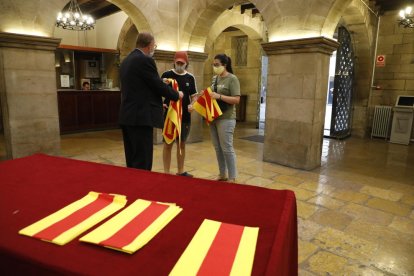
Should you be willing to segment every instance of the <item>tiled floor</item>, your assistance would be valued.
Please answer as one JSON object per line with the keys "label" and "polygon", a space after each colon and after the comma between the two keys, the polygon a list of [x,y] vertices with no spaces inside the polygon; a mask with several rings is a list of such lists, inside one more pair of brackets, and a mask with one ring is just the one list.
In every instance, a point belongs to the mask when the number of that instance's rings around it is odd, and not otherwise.
{"label": "tiled floor", "polygon": [[[297,199],[299,227],[299,263],[300,275],[414,275],[414,146],[396,145],[380,140],[350,138],[344,141],[324,140],[322,166],[312,171],[303,171],[261,161],[263,148],[263,144],[238,138],[264,133],[249,125],[238,124],[235,136],[235,147],[238,159],[238,169],[240,174],[236,182],[241,185],[246,184],[278,189],[289,189],[295,192]],[[119,130],[110,130],[67,135],[62,136],[62,155],[71,158],[124,166],[123,144]],[[217,175],[217,168],[214,152],[206,128],[203,142],[187,145],[186,169],[197,177],[212,179]],[[153,170],[162,172],[162,145],[155,145]],[[172,166],[177,163],[173,159]]]}

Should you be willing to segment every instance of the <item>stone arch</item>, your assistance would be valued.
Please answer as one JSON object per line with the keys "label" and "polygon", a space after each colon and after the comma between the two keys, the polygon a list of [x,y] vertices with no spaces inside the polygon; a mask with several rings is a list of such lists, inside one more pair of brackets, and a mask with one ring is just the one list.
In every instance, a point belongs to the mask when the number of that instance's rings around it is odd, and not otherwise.
{"label": "stone arch", "polygon": [[[207,4],[203,1],[194,5],[194,1],[188,0],[183,0],[181,5],[183,6],[187,5],[193,9],[185,11],[181,14],[181,18],[188,18],[180,26],[180,35],[181,39],[180,44],[180,49],[184,50],[189,49],[190,51],[203,52],[212,26],[215,22],[223,13],[227,12],[229,7],[235,6],[234,1],[232,0],[214,0]],[[258,7],[260,1],[249,1],[252,3],[258,8],[260,13],[263,11]],[[261,23],[264,25],[266,24],[265,20]],[[253,18],[250,20],[257,20]],[[267,9],[265,13],[268,13]],[[237,25],[243,25],[242,23]]]}
{"label": "stone arch", "polygon": [[2,0],[2,14],[0,18],[0,31],[10,33],[25,34],[39,36],[45,36],[49,37],[53,36],[54,28],[56,20],[56,16],[68,2],[68,0],[62,0],[50,1],[46,0],[34,1],[23,1],[6,0]]}
{"label": "stone arch", "polygon": [[354,0],[345,0],[341,1],[336,1],[332,6],[332,7],[329,12],[322,27],[321,34],[322,36],[329,37],[333,37],[334,33],[341,18],[345,13],[345,12],[350,5]]}
{"label": "stone arch", "polygon": [[[255,40],[259,42],[266,42],[266,29],[260,16],[253,17],[251,13],[246,12],[241,15],[240,6],[236,6],[229,10],[224,11],[214,23],[211,28],[206,41],[205,51],[212,47],[210,46],[222,32],[229,27],[235,27],[239,29],[245,33],[250,39]],[[190,40],[190,48],[192,47]]]}
{"label": "stone arch", "polygon": [[135,47],[136,43],[136,39],[138,35],[138,30],[130,18],[128,18],[121,29],[118,39],[117,48],[120,52],[120,60],[124,60],[122,59],[127,56]]}
{"label": "stone arch", "polygon": [[305,1],[261,1],[256,6],[259,10],[268,28],[268,32],[269,42],[296,39],[300,38],[319,37],[326,18],[333,6],[340,2],[345,2],[350,0],[326,0],[322,1],[318,0],[309,0]]}
{"label": "stone arch", "polygon": [[[232,58],[232,65],[234,74],[238,77],[242,91],[242,96],[240,104],[235,108],[243,110],[243,115],[239,114],[238,119],[252,123],[257,123],[258,105],[258,101],[261,95],[262,65],[262,57],[263,53],[261,44],[262,38],[249,27],[241,25],[230,25],[231,29],[226,30],[224,26],[217,30],[218,34],[210,35],[206,45],[205,52],[209,54],[204,64],[204,80],[203,87],[210,87],[213,74],[212,65],[214,56],[219,53],[224,53]],[[247,47],[245,48],[247,57],[245,65],[237,65],[237,51],[234,43],[240,38],[247,38]]]}
{"label": "stone arch", "polygon": [[[25,1],[22,5],[21,1],[7,0],[2,0],[2,15],[0,18],[0,31],[5,32],[28,34],[42,36],[53,36],[55,26],[56,16],[65,6],[70,0],[57,0],[51,1],[47,0],[29,1]],[[142,0],[134,0],[135,4],[130,1],[118,0],[107,0],[117,6],[129,16],[134,24],[142,31],[148,31],[152,32],[157,31],[152,29],[147,19],[139,9],[140,4],[144,5],[146,1]],[[150,15],[155,17],[159,20],[159,16],[154,13],[154,15]]]}
{"label": "stone arch", "polygon": [[[329,17],[334,21],[340,18],[342,13],[353,0],[329,0],[321,1],[317,0],[297,1],[261,1],[253,0],[251,1],[259,11],[263,21],[267,28],[267,35],[269,42],[301,38],[314,37],[319,37],[324,31],[326,34],[326,18]],[[180,44],[180,49],[188,49],[201,52],[205,44],[206,39],[211,27],[220,15],[230,7],[234,5],[234,1],[227,0],[221,1],[219,0],[209,1],[209,3],[202,2],[194,4],[189,0],[183,0],[181,5],[192,7],[192,9],[186,10],[181,14],[181,18],[188,18],[180,26],[180,35],[181,39]],[[332,37],[335,29],[334,27],[327,37]]]}
{"label": "stone arch", "polygon": [[[249,62],[248,69],[242,67],[238,67],[233,64],[233,70],[240,78],[241,85],[244,87],[243,92],[243,96],[248,96],[243,98],[244,113],[243,120],[250,122],[256,122],[257,114],[257,101],[260,97],[259,83],[261,78],[261,60],[262,50],[261,43],[267,41],[266,32],[266,28],[260,15],[252,16],[251,10],[246,10],[242,15],[240,4],[230,9],[226,9],[217,19],[211,27],[202,50],[209,54],[204,66],[204,86],[206,87],[210,85],[212,74],[212,70],[210,65],[214,56],[215,50],[215,44],[218,40],[227,39],[231,37],[243,36],[247,35],[248,39]],[[231,35],[222,37],[223,34],[230,34],[224,31],[230,27],[238,29],[233,31]],[[226,49],[224,52],[234,58],[233,53],[234,50],[231,46],[231,49]],[[196,45],[191,44],[193,40],[190,40],[190,50]],[[229,50],[232,52],[227,52]]]}
{"label": "stone arch", "polygon": [[127,14],[132,22],[139,30],[144,31],[153,32],[153,30],[150,25],[148,20],[138,7],[139,1],[140,2],[146,2],[142,0],[138,1],[133,1],[138,3],[134,4],[129,1],[119,0],[107,0],[107,1],[112,3],[118,7]]}

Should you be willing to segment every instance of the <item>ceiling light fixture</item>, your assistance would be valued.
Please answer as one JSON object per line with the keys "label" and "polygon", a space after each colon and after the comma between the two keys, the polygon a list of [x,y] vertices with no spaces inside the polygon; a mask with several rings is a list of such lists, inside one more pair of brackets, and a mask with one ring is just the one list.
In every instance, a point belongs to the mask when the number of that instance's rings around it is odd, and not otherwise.
{"label": "ceiling light fixture", "polygon": [[400,10],[399,14],[401,18],[399,20],[398,18],[399,26],[403,26],[405,28],[414,28],[414,16],[413,12],[412,7],[408,6],[406,9]]}
{"label": "ceiling light fixture", "polygon": [[64,29],[71,30],[82,31],[94,29],[95,25],[95,21],[90,15],[82,14],[79,6],[76,0],[71,0],[69,7],[66,11],[59,12],[57,17],[56,26]]}

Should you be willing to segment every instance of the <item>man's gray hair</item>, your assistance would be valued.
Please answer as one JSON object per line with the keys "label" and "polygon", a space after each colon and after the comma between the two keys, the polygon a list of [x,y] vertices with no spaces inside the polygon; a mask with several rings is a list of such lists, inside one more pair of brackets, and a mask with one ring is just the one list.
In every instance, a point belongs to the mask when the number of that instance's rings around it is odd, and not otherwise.
{"label": "man's gray hair", "polygon": [[136,47],[139,48],[144,48],[148,47],[151,43],[153,40],[154,42],[154,36],[151,34],[147,32],[142,32],[138,34],[138,37],[136,43]]}

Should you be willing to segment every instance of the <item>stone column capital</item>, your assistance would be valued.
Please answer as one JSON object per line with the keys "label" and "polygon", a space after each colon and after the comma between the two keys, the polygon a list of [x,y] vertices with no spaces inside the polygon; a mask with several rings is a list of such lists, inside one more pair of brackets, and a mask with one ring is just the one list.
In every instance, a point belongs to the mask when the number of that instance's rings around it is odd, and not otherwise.
{"label": "stone column capital", "polygon": [[158,61],[172,62],[174,58],[175,51],[159,50],[155,50],[155,52],[153,58]]}
{"label": "stone column capital", "polygon": [[[156,50],[154,54],[154,59],[161,61],[163,61],[172,62],[174,59],[175,51],[157,50]],[[198,62],[203,62],[208,58],[208,54],[204,53],[188,51],[187,52],[190,63],[191,61]]]}
{"label": "stone column capital", "polygon": [[61,39],[59,38],[42,37],[38,36],[27,35],[11,33],[0,32],[0,47],[15,48],[38,50],[55,51],[58,46],[59,46]]}
{"label": "stone column capital", "polygon": [[208,56],[208,54],[207,53],[203,53],[199,52],[188,51],[189,60],[191,61],[198,62],[203,62],[207,60]]}
{"label": "stone column capital", "polygon": [[337,41],[327,38],[323,37],[314,37],[310,38],[305,38],[290,40],[265,43],[261,44],[263,48],[267,55],[295,54],[300,53],[320,53],[330,55],[336,50],[339,45]]}

